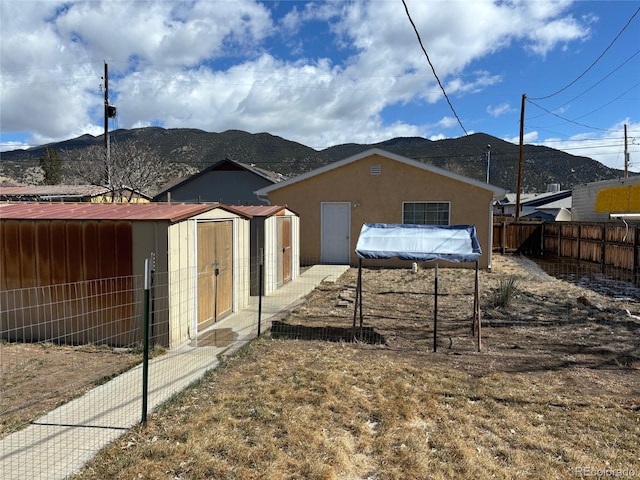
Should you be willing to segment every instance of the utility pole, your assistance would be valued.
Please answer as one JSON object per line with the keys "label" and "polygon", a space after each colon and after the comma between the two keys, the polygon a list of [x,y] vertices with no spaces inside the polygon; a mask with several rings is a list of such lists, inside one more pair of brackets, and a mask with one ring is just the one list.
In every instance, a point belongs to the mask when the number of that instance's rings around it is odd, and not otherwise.
{"label": "utility pole", "polygon": [[108,65],[105,61],[104,66],[104,135],[105,157],[107,181],[108,186],[112,187],[112,176],[110,158],[110,141],[108,127],[109,118],[116,118],[116,107],[109,105],[108,75]]}
{"label": "utility pole", "polygon": [[487,166],[486,179],[486,183],[489,184],[490,174],[490,170],[491,150],[491,146],[489,143],[487,146]]}
{"label": "utility pole", "polygon": [[516,209],[515,213],[516,221],[520,216],[520,198],[522,186],[522,174],[524,158],[524,120],[525,110],[526,94],[523,94],[521,104],[520,128],[519,147],[519,161],[517,182],[516,203]]}
{"label": "utility pole", "polygon": [[109,112],[108,108],[109,104],[108,89],[108,64],[104,61],[104,137],[105,157],[106,175],[107,185],[111,188],[111,177],[110,154],[110,144],[108,128]]}
{"label": "utility pole", "polygon": [[624,127],[624,162],[625,160],[624,167],[624,178],[628,178],[629,156],[628,148],[627,129],[627,124],[625,124]]}

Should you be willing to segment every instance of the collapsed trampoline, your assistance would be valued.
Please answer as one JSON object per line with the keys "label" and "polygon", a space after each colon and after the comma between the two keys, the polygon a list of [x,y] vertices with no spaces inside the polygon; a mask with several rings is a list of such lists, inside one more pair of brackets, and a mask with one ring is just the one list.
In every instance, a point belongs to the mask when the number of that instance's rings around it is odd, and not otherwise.
{"label": "collapsed trampoline", "polygon": [[[363,225],[356,246],[356,250],[359,260],[353,319],[353,334],[355,339],[363,330],[362,293],[362,271],[363,259],[389,259],[394,258],[414,262],[445,261],[455,263],[475,263],[474,297],[471,327],[471,333],[477,338],[477,351],[481,351],[481,329],[479,299],[479,273],[478,260],[482,252],[477,238],[475,226],[465,225],[437,226],[433,225],[387,224],[372,223]],[[434,284],[434,319],[433,352],[437,351],[437,334],[438,264],[436,262]],[[357,327],[358,310],[360,322],[358,332]]]}

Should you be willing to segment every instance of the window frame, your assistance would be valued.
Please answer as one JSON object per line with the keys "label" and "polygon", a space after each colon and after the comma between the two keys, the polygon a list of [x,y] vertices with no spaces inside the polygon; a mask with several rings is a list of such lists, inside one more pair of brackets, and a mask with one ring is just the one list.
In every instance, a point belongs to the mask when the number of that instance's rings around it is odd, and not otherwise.
{"label": "window frame", "polygon": [[[451,201],[435,201],[431,200],[429,201],[403,201],[402,204],[402,213],[401,211],[402,224],[408,224],[410,223],[405,223],[405,210],[407,205],[411,205],[422,204],[427,205],[431,204],[442,205],[446,205],[447,210],[447,214],[446,223],[412,223],[410,224],[428,225],[433,225],[446,226],[451,225]],[[426,210],[425,212],[425,218],[426,216]],[[440,212],[436,212],[436,216],[437,214]],[[415,213],[414,215],[414,221],[415,219]]]}

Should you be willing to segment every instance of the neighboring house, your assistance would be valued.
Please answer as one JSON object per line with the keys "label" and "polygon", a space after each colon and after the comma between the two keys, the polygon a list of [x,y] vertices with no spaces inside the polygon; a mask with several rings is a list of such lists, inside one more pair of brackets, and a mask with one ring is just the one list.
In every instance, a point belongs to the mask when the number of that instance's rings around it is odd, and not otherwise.
{"label": "neighboring house", "polygon": [[[503,196],[494,202],[493,207],[494,215],[503,216],[515,216],[517,197],[516,193],[508,193]],[[520,201],[521,203],[530,199],[534,198],[537,194],[528,194],[522,193],[520,196]]]}
{"label": "neighboring house", "polygon": [[521,211],[520,218],[525,219],[536,219],[550,221],[571,221],[571,216],[572,194],[571,190],[563,190],[565,191],[551,192],[542,194],[521,203]]}
{"label": "neighboring house", "polygon": [[21,186],[0,186],[0,201],[59,202],[79,202],[102,203],[145,203],[150,201],[151,197],[133,189],[126,187],[115,189],[103,186],[89,185],[25,185]]}
{"label": "neighboring house", "polygon": [[145,271],[145,260],[155,253],[155,269],[157,276],[155,295],[154,343],[176,348],[223,317],[246,306],[249,300],[249,219],[231,207],[220,205],[192,205],[180,204],[0,203],[0,330],[6,338],[25,341],[49,341],[61,343],[104,343],[117,346],[130,346],[141,340],[142,298],[133,298],[142,292],[141,279]]}
{"label": "neighboring house", "polygon": [[[300,257],[303,264],[321,263],[358,265],[355,247],[362,224],[369,223],[457,225],[475,225],[483,253],[479,260],[481,268],[491,267],[493,205],[494,195],[505,194],[503,189],[446,171],[442,169],[379,149],[372,149],[282,182],[263,188],[255,193],[272,204],[286,205],[300,214]],[[389,261],[382,261],[381,265],[390,265]],[[399,265],[403,262],[392,262]]]}
{"label": "neighboring house", "polygon": [[[543,193],[520,194],[520,218],[537,218],[549,220],[559,217],[558,219],[571,220],[565,216],[570,212],[572,191],[570,190],[556,190]],[[501,216],[515,216],[517,199],[516,193],[509,193],[494,203],[494,214]]]}
{"label": "neighboring house", "polygon": [[559,201],[557,202],[553,202],[547,205],[536,207],[534,211],[529,212],[520,216],[521,219],[551,221],[571,221],[571,213],[570,208],[566,208],[565,204],[565,201]]}
{"label": "neighboring house", "polygon": [[152,200],[158,202],[181,202],[194,203],[217,202],[231,205],[236,204],[252,205],[265,203],[256,198],[255,191],[283,180],[284,176],[257,167],[227,159],[220,161],[166,189],[156,195]]}
{"label": "neighboring house", "polygon": [[618,219],[633,220],[640,220],[640,176],[633,176],[590,183],[577,186],[573,188],[573,200],[571,212],[573,221],[592,222],[614,221]]}
{"label": "neighboring house", "polygon": [[[268,295],[287,283],[298,277],[300,272],[299,245],[300,238],[299,225],[299,217],[297,213],[283,206],[258,205],[260,206],[232,206],[235,210],[251,218],[250,271],[250,293],[255,296],[261,294]],[[261,267],[262,265],[263,285],[260,289],[260,279]]]}

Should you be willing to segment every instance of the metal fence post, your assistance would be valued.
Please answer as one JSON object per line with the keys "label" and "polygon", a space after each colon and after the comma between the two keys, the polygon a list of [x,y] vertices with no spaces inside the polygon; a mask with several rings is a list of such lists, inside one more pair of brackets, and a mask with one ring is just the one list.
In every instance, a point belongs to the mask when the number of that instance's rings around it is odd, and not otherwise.
{"label": "metal fence post", "polygon": [[148,373],[149,351],[149,313],[150,293],[151,273],[153,269],[153,255],[150,262],[150,259],[145,259],[144,295],[143,318],[143,353],[142,376],[142,408],[141,421],[144,425],[147,421],[148,407]]}
{"label": "metal fence post", "polygon": [[260,248],[259,255],[259,270],[258,279],[259,283],[258,302],[258,325],[257,336],[259,337],[261,334],[261,328],[262,306],[263,284],[263,275],[264,253],[263,248]]}
{"label": "metal fence post", "polygon": [[434,291],[434,321],[433,344],[433,352],[437,352],[437,331],[438,309],[438,265],[436,262],[435,268]]}

